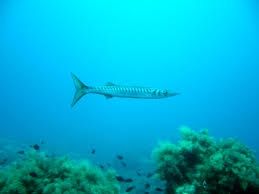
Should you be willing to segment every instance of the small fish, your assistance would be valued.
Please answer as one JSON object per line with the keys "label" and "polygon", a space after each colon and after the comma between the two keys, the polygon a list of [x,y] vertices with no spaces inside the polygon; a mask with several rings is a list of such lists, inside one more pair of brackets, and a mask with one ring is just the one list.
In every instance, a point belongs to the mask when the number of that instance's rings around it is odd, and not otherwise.
{"label": "small fish", "polygon": [[154,174],[155,173],[149,173],[145,176],[148,178],[152,177]]}
{"label": "small fish", "polygon": [[127,167],[127,164],[123,161],[121,161],[121,163],[123,167]]}
{"label": "small fish", "polygon": [[21,151],[17,151],[17,154],[24,155],[25,153],[25,151],[23,150],[19,150]]}
{"label": "small fish", "polygon": [[29,174],[30,176],[35,178],[38,177],[37,173],[35,172],[30,172]]}
{"label": "small fish", "polygon": [[138,176],[142,176],[142,174],[138,171],[136,171],[136,173]]}
{"label": "small fish", "polygon": [[37,151],[40,150],[40,146],[37,144],[33,144],[35,145],[31,145],[32,148]]}
{"label": "small fish", "polygon": [[96,150],[94,149],[92,149],[91,154],[93,154],[93,156],[96,152]]}
{"label": "small fish", "polygon": [[116,176],[117,181],[122,182],[124,182],[124,178],[121,176]]}
{"label": "small fish", "polygon": [[133,179],[129,178],[125,179],[124,178],[124,182],[128,183],[133,182]]}
{"label": "small fish", "polygon": [[159,192],[165,191],[164,190],[158,187],[155,189],[155,190]]}
{"label": "small fish", "polygon": [[151,185],[148,183],[147,183],[144,185],[145,189],[149,189]]}
{"label": "small fish", "polygon": [[99,163],[99,167],[102,169],[106,168],[103,166],[105,165],[100,164]]}
{"label": "small fish", "polygon": [[7,163],[8,159],[7,158],[3,158],[5,159],[0,160],[0,165],[3,165]]}
{"label": "small fish", "polygon": [[124,191],[128,192],[133,191],[131,190],[135,189],[135,186],[131,186],[129,187]]}
{"label": "small fish", "polygon": [[121,155],[118,155],[116,156],[118,160],[123,160],[125,158]]}
{"label": "small fish", "polygon": [[46,143],[42,140],[41,139],[40,144],[44,144]]}

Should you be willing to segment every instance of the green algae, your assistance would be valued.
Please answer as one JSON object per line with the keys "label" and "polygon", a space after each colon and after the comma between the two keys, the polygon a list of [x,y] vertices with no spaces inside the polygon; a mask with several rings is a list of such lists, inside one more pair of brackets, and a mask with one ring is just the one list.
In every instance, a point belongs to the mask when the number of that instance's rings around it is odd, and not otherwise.
{"label": "green algae", "polygon": [[49,157],[43,152],[30,151],[30,152],[26,154],[24,158],[0,171],[0,193],[3,194],[51,194],[83,194],[87,193],[96,194],[119,194],[119,186],[116,180],[116,173],[112,170],[103,171],[97,167],[91,164],[87,161],[83,161],[79,162],[73,161],[66,157]]}
{"label": "green algae", "polygon": [[247,147],[236,140],[232,139],[217,141],[212,137],[208,135],[208,130],[203,130],[198,132],[194,131],[187,127],[181,127],[181,140],[176,144],[168,142],[163,142],[152,152],[157,165],[157,174],[160,179],[166,181],[166,193],[169,194],[231,194],[252,194],[259,193],[259,168],[254,154]]}

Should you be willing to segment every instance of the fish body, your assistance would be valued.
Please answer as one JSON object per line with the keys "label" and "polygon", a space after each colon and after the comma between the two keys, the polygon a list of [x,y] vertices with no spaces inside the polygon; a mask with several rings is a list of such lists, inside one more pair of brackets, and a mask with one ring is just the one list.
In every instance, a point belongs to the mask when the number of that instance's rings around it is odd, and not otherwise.
{"label": "fish body", "polygon": [[125,179],[124,178],[124,182],[129,183],[133,182],[133,179],[129,178]]}
{"label": "fish body", "polygon": [[76,90],[73,101],[71,105],[73,107],[84,95],[92,93],[93,94],[97,94],[105,96],[107,98],[117,97],[124,98],[130,98],[151,99],[156,99],[165,98],[178,95],[179,93],[174,92],[170,92],[170,91],[166,89],[162,89],[147,87],[133,86],[129,86],[117,85],[110,82],[103,86],[95,86],[93,87],[87,86],[82,82],[73,74],[72,75],[72,79],[73,79]]}
{"label": "fish body", "polygon": [[124,167],[127,167],[127,164],[123,161],[121,161],[121,165]]}
{"label": "fish body", "polygon": [[105,166],[101,164],[97,165],[102,169],[106,168],[105,167]]}
{"label": "fish body", "polygon": [[149,189],[151,185],[148,183],[147,183],[144,185],[145,189]]}
{"label": "fish body", "polygon": [[5,165],[7,163],[8,159],[6,158],[0,160],[0,165]]}
{"label": "fish body", "polygon": [[117,181],[122,182],[124,182],[125,179],[121,176],[116,176]]}
{"label": "fish body", "polygon": [[150,172],[145,176],[148,178],[152,177],[155,173],[154,172]]}
{"label": "fish body", "polygon": [[37,151],[40,150],[40,146],[37,144],[33,144],[35,145],[31,145],[32,148]]}
{"label": "fish body", "polygon": [[116,156],[118,160],[123,160],[125,158],[121,155],[118,155]]}
{"label": "fish body", "polygon": [[132,186],[128,187],[125,191],[127,192],[131,192],[134,188],[135,190],[135,186]]}
{"label": "fish body", "polygon": [[159,192],[165,191],[164,190],[158,187],[155,189],[155,190]]}
{"label": "fish body", "polygon": [[137,171],[136,170],[136,173],[138,176],[142,176],[141,172]]}
{"label": "fish body", "polygon": [[96,150],[94,149],[92,149],[91,154],[95,154],[96,152]]}
{"label": "fish body", "polygon": [[29,174],[30,176],[35,178],[38,177],[37,173],[35,172],[30,172]]}
{"label": "fish body", "polygon": [[25,153],[25,151],[23,150],[19,150],[21,151],[17,151],[17,154],[24,155]]}

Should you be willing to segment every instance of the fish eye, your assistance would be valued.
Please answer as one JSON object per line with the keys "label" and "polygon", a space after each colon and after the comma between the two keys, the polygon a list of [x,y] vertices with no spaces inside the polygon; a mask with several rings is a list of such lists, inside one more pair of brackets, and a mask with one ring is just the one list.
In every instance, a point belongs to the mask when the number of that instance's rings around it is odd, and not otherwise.
{"label": "fish eye", "polygon": [[167,96],[168,95],[168,91],[167,90],[163,90],[163,95]]}

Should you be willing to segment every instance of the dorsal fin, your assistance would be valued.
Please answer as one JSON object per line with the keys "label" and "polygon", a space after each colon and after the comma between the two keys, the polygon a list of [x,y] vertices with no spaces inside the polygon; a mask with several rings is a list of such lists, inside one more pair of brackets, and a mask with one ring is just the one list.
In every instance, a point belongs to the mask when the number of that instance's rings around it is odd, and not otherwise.
{"label": "dorsal fin", "polygon": [[108,82],[104,85],[109,86],[115,86],[117,85],[111,82]]}

